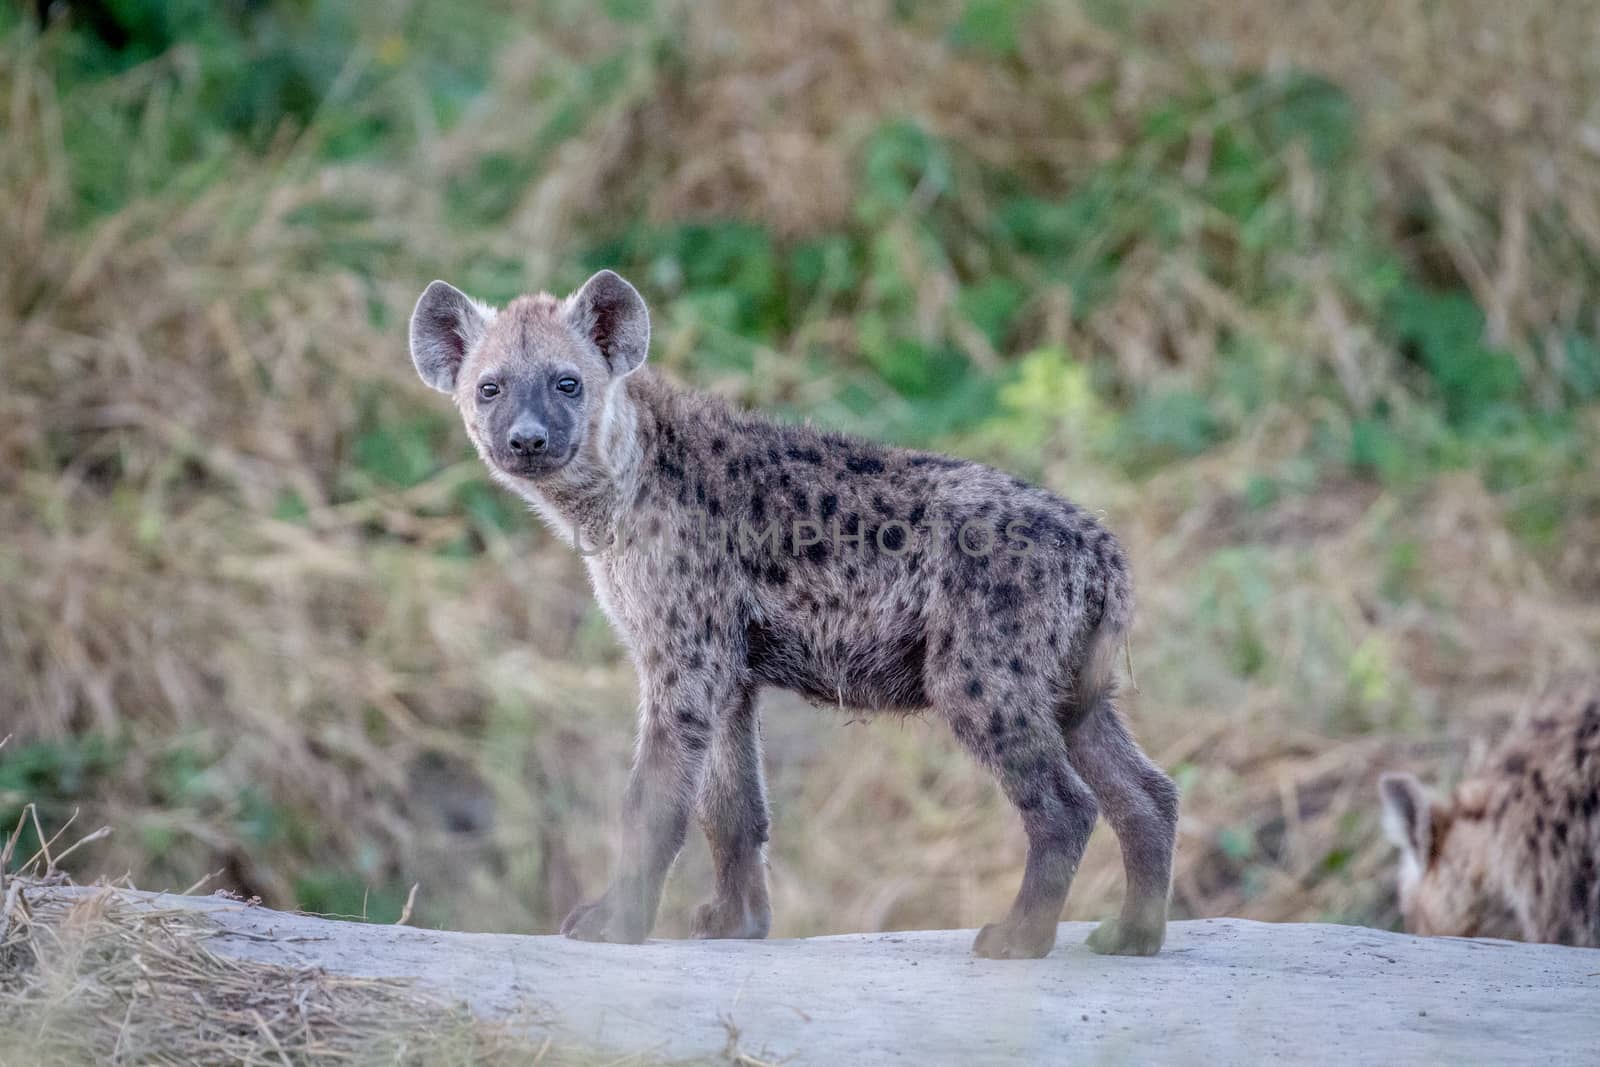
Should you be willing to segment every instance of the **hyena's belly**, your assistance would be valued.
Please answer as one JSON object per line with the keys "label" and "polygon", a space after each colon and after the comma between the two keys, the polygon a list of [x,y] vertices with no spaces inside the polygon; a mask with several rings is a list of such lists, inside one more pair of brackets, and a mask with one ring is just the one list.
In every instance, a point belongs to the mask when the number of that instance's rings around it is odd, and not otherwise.
{"label": "hyena's belly", "polygon": [[924,677],[927,650],[925,632],[919,622],[896,626],[886,633],[864,633],[802,625],[780,618],[747,623],[745,634],[748,668],[760,682],[797,692],[816,704],[880,710],[913,710],[928,706]]}

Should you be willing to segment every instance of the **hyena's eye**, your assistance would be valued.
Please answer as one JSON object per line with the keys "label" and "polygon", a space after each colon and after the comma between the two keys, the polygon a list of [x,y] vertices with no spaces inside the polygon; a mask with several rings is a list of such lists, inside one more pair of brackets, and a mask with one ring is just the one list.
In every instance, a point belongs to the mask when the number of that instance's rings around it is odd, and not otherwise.
{"label": "hyena's eye", "polygon": [[573,396],[577,394],[579,388],[579,384],[578,380],[569,376],[558,380],[556,384],[556,389],[562,393],[569,396]]}
{"label": "hyena's eye", "polygon": [[499,386],[493,382],[485,382],[480,385],[478,390],[480,398],[484,400],[492,400],[499,394],[500,390]]}

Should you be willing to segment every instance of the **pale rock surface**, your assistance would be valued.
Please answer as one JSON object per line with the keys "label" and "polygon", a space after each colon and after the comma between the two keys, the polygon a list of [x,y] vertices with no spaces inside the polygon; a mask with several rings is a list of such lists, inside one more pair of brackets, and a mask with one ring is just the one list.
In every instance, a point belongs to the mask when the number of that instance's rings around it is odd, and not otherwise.
{"label": "pale rock surface", "polygon": [[728,1061],[731,1048],[764,1062],[798,1065],[1110,1063],[1185,1064],[1600,1064],[1600,950],[1482,940],[1426,939],[1357,927],[1218,919],[1173,923],[1164,952],[1152,959],[1093,956],[1081,944],[1091,924],[1064,923],[1056,951],[1040,961],[984,961],[970,957],[971,931],[932,931],[747,942],[652,941],[640,947],[585,944],[558,937],[460,933],[332,921],[206,898],[129,894],[154,905],[203,909],[223,928],[212,950],[242,959],[319,967],[345,976],[406,978],[475,1012],[616,1053]]}

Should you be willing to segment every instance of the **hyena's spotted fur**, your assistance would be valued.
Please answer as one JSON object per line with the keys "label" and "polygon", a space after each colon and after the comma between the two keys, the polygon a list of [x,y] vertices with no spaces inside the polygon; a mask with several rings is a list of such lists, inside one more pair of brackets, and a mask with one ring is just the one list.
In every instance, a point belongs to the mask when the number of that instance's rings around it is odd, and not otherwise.
{"label": "hyena's spotted fur", "polygon": [[1121,917],[1098,928],[1089,944],[1100,952],[1153,954],[1164,937],[1178,798],[1173,784],[1139,749],[1113,705],[1113,670],[1133,609],[1127,565],[1117,541],[1091,516],[1050,493],[973,463],[765,421],[640,370],[648,343],[648,314],[636,291],[617,275],[602,271],[570,298],[524,297],[495,312],[438,281],[425,292],[412,319],[412,352],[424,380],[455,397],[471,438],[497,481],[525,498],[584,555],[597,595],[637,665],[643,688],[638,748],[626,795],[618,867],[605,894],[567,917],[562,932],[580,939],[637,942],[653,925],[663,882],[695,814],[712,845],[716,894],[693,918],[697,937],[764,937],[770,922],[764,852],[769,830],[755,697],[763,685],[791,689],[818,703],[890,711],[934,710],[948,721],[958,741],[994,773],[1021,814],[1029,842],[1023,885],[1009,916],[981,931],[974,951],[992,957],[1040,957],[1053,946],[1060,910],[1101,806],[1122,844],[1129,888]]}
{"label": "hyena's spotted fur", "polygon": [[1551,688],[1499,744],[1480,771],[1460,783],[1447,800],[1436,799],[1411,775],[1388,775],[1381,781],[1385,829],[1401,851],[1400,896],[1406,928],[1418,934],[1493,937],[1600,947],[1600,678],[1569,679]]}

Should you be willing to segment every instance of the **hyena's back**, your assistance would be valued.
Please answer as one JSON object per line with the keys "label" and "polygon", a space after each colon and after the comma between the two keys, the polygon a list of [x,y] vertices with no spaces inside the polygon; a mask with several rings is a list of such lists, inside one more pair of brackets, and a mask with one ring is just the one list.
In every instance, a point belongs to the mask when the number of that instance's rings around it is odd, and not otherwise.
{"label": "hyena's back", "polygon": [[659,419],[645,446],[670,501],[691,514],[689,543],[681,545],[705,579],[737,586],[751,670],[763,683],[799,692],[815,702],[869,709],[920,709],[943,703],[974,703],[986,692],[1012,705],[1025,698],[1051,704],[1068,725],[1090,710],[1104,692],[1131,613],[1132,595],[1125,557],[1115,538],[1095,519],[1059,496],[979,464],[751,418],[694,395],[663,394]]}

